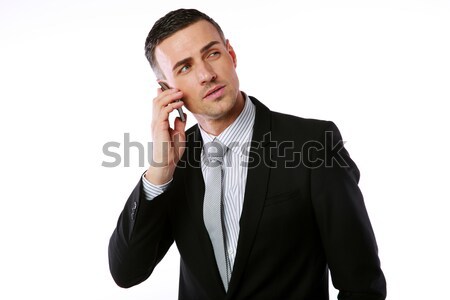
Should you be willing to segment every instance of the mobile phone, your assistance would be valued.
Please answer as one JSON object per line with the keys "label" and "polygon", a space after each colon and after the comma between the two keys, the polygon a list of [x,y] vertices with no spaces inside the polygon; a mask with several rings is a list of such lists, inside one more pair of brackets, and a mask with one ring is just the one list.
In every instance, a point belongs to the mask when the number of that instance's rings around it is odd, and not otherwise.
{"label": "mobile phone", "polygon": [[[161,88],[163,91],[171,88],[166,84],[166,83],[162,81],[158,81],[158,83],[161,87]],[[181,120],[183,122],[185,122],[185,117],[182,109],[181,107],[177,109]],[[176,100],[178,101],[182,100],[180,99]]]}

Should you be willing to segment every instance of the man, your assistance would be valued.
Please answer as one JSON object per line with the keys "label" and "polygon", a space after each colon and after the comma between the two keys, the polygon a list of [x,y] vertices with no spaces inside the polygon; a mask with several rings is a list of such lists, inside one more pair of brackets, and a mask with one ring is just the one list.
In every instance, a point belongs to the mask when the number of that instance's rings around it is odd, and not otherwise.
{"label": "man", "polygon": [[[377,245],[358,185],[359,171],[344,148],[338,129],[332,122],[305,119],[273,112],[256,99],[241,92],[236,71],[236,54],[217,23],[200,11],[180,9],[169,13],[155,23],[146,40],[146,54],[158,79],[175,88],[159,92],[153,103],[152,131],[153,141],[152,163],[131,194],[119,219],[109,245],[110,270],[118,286],[131,287],[147,279],[175,240],[181,257],[180,268],[179,299],[288,299],[317,300],[328,299],[328,269],[331,273],[334,286],[340,290],[339,299],[385,299],[386,288],[377,253]],[[183,106],[193,114],[198,124],[185,131],[185,123],[178,117],[171,128],[168,119],[169,113]]]}

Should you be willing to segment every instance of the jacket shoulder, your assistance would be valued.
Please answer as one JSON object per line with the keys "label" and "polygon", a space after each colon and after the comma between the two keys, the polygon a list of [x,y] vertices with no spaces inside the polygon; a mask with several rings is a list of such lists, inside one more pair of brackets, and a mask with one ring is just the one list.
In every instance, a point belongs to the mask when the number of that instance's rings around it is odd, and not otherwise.
{"label": "jacket shoulder", "polygon": [[305,118],[284,113],[272,111],[270,113],[271,117],[272,133],[283,136],[285,138],[291,138],[295,137],[307,139],[314,139],[318,137],[318,136],[322,136],[324,132],[337,129],[336,125],[331,121],[327,120],[323,120],[311,118]]}

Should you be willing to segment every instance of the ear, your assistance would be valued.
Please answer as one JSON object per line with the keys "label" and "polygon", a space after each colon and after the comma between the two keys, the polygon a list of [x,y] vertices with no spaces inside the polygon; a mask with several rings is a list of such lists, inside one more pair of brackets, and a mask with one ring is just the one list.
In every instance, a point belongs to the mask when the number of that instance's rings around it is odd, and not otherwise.
{"label": "ear", "polygon": [[236,54],[228,39],[227,38],[226,43],[227,50],[231,57],[233,61],[233,62],[235,69],[237,65],[237,61]]}

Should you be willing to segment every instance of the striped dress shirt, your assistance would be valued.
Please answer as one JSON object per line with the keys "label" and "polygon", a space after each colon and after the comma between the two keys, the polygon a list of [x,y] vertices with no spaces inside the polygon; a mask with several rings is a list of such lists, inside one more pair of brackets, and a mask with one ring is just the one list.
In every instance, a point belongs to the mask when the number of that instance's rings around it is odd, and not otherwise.
{"label": "striped dress shirt", "polygon": [[[245,95],[245,104],[243,110],[233,123],[228,126],[218,137],[210,135],[199,126],[204,145],[217,139],[228,148],[225,154],[222,166],[223,172],[222,193],[224,209],[224,220],[226,232],[226,239],[228,255],[230,262],[231,268],[233,268],[240,228],[239,223],[243,206],[244,196],[247,177],[247,168],[248,158],[255,117],[255,107],[247,95]],[[171,182],[161,185],[155,185],[146,180],[145,173],[142,178],[143,182],[143,188],[146,199],[150,201],[167,189]],[[201,155],[201,166],[204,179],[206,183],[207,170],[208,166],[204,163],[207,159],[203,149]]]}

